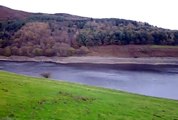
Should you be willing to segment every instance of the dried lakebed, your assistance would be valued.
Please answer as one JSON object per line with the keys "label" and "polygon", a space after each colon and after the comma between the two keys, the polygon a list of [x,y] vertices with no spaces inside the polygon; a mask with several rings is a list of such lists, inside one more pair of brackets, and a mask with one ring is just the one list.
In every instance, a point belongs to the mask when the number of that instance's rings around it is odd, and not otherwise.
{"label": "dried lakebed", "polygon": [[145,95],[159,97],[174,99],[178,100],[178,65],[157,65],[135,64],[89,64],[85,63],[75,64],[61,64],[42,62],[14,62],[0,61],[0,70],[10,71],[15,73],[39,77],[41,73],[48,72],[51,74],[51,79],[62,80],[78,83],[107,88],[115,89]]}

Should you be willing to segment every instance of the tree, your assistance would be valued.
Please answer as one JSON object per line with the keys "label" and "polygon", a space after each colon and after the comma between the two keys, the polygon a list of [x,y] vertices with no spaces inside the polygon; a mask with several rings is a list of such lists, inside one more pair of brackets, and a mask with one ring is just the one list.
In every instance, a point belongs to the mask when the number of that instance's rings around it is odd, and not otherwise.
{"label": "tree", "polygon": [[51,48],[47,49],[44,51],[44,55],[50,57],[57,55],[56,54],[54,50],[55,49],[49,49]]}
{"label": "tree", "polygon": [[42,56],[43,54],[43,50],[39,48],[35,48],[34,50],[33,48],[32,54],[35,56]]}
{"label": "tree", "polygon": [[11,51],[10,47],[6,47],[4,50],[4,56],[8,56],[7,57],[11,56]]}

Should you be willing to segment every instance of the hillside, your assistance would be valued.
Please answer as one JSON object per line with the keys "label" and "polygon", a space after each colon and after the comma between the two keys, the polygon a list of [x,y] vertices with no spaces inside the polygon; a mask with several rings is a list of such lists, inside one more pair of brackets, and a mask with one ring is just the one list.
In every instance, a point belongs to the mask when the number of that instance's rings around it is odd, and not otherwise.
{"label": "hillside", "polygon": [[157,120],[161,119],[172,120],[176,120],[178,117],[178,101],[165,99],[155,98],[138,95],[112,90],[81,85],[63,82],[61,81],[55,81],[39,78],[28,77],[0,71],[0,119],[3,120],[15,119],[22,120],[28,120],[30,119],[37,120],[41,119],[46,120],[52,119],[69,120],[116,120],[120,119],[133,120],[137,119],[144,120],[149,120],[153,119]]}
{"label": "hillside", "polygon": [[[51,14],[39,13],[29,13],[21,11],[14,10],[1,6],[0,7],[0,55],[7,56],[15,55],[20,56],[27,56],[31,57],[38,56],[49,56],[47,57],[55,56],[59,56],[86,55],[92,52],[89,48],[94,47],[100,48],[100,46],[107,46],[136,45],[165,45],[174,46],[178,45],[178,31],[160,28],[151,25],[147,23],[139,22],[130,20],[111,18],[103,19],[99,19],[83,17],[62,13]],[[177,53],[172,56],[176,56],[177,58]],[[169,56],[169,53],[165,55],[165,56]],[[174,51],[178,50],[172,49]],[[148,54],[147,56],[152,56]],[[149,50],[152,51],[152,49]]]}
{"label": "hillside", "polygon": [[4,21],[18,19],[25,19],[30,16],[31,13],[26,12],[22,11],[14,10],[0,5],[0,21]]}

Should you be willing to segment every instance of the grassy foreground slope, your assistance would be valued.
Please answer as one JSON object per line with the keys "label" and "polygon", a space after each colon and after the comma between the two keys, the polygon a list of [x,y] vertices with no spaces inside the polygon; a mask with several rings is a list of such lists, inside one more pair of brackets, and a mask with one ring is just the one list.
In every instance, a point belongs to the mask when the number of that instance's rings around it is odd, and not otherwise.
{"label": "grassy foreground slope", "polygon": [[18,75],[11,73],[0,71],[0,120],[43,120],[105,120],[162,120],[178,120],[178,101],[163,99],[141,96],[118,91],[87,86],[69,83],[59,81],[55,81],[37,78],[29,77]]}

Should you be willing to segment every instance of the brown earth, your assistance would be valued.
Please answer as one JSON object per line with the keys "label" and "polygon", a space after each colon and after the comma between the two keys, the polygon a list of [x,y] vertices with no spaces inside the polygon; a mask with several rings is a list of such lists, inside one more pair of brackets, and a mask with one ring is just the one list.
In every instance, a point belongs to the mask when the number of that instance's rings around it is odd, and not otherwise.
{"label": "brown earth", "polygon": [[120,46],[116,45],[107,45],[109,46],[104,46],[90,47],[89,49],[91,52],[87,55],[92,56],[104,56],[121,57],[129,57],[133,58],[144,57],[178,57],[178,46],[166,46],[148,45],[124,45]]}

